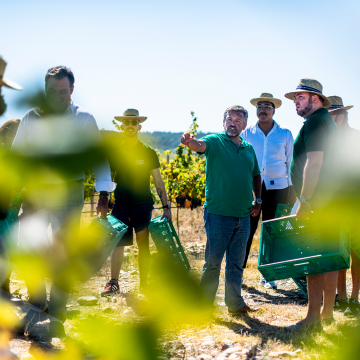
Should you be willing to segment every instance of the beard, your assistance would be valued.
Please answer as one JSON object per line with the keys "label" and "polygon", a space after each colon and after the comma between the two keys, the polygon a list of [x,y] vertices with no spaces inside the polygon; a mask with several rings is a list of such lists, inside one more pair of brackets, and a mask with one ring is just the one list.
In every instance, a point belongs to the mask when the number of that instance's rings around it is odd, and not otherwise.
{"label": "beard", "polygon": [[312,111],[313,107],[313,105],[311,101],[312,100],[311,95],[308,100],[308,102],[304,108],[302,109],[297,110],[297,114],[302,117],[305,118],[307,114],[308,114]]}
{"label": "beard", "polygon": [[6,104],[3,96],[0,96],[0,116],[1,116],[5,113],[7,106]]}
{"label": "beard", "polygon": [[52,114],[63,114],[67,109],[71,101],[71,100],[70,96],[64,99],[61,99],[61,101],[55,101],[52,97],[48,97],[48,95],[46,99],[47,103],[47,112],[51,113]]}
{"label": "beard", "polygon": [[240,133],[236,128],[237,127],[229,126],[225,131],[226,135],[230,137],[237,137],[241,134]]}

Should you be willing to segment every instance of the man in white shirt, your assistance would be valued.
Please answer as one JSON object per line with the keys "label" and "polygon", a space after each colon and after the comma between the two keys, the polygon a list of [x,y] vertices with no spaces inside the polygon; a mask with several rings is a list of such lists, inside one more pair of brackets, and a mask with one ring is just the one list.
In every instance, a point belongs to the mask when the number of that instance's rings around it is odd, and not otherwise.
{"label": "man in white shirt", "polygon": [[[261,173],[262,183],[262,204],[261,211],[258,215],[251,217],[251,228],[247,246],[246,255],[243,266],[245,269],[254,235],[256,231],[261,212],[262,214],[262,221],[274,219],[278,203],[293,203],[296,197],[290,178],[290,166],[293,148],[293,137],[291,131],[280,127],[273,119],[275,110],[281,106],[281,100],[274,98],[272,94],[266,93],[262,93],[259,98],[255,98],[250,101],[257,109],[257,113],[258,121],[243,131],[241,135],[245,140],[253,145],[258,161]],[[259,282],[266,287],[276,288],[275,282],[266,283],[264,279]]]}
{"label": "man in white shirt", "polygon": [[[101,137],[94,117],[89,113],[74,103],[71,98],[74,88],[74,75],[69,68],[62,66],[56,66],[48,70],[45,79],[46,102],[43,107],[30,109],[25,115],[21,122],[16,136],[11,151],[21,155],[34,156],[69,155],[78,153],[101,143]],[[67,167],[73,170],[66,173],[59,173],[45,169],[39,172],[31,184],[31,189],[26,188],[28,196],[24,198],[23,207],[23,214],[20,224],[19,242],[20,246],[31,246],[35,234],[37,243],[47,238],[47,228],[51,223],[53,256],[57,256],[56,260],[61,270],[61,261],[66,261],[68,255],[65,244],[69,242],[69,235],[72,241],[76,239],[76,234],[80,227],[80,221],[84,200],[83,180],[84,176],[84,164],[69,160]],[[43,278],[28,285],[29,302],[33,305],[25,317],[19,331],[27,333],[38,321],[42,321],[47,317],[46,313],[50,314],[50,336],[55,337],[65,337],[64,325],[67,299],[69,295],[69,282],[56,273],[52,282],[49,305],[47,301],[45,283]],[[111,179],[110,167],[106,160],[93,167],[95,179],[95,188],[100,194],[98,206],[102,216],[106,216],[108,208],[108,193],[114,191],[115,185]],[[71,234],[66,230],[71,222],[72,230]]]}

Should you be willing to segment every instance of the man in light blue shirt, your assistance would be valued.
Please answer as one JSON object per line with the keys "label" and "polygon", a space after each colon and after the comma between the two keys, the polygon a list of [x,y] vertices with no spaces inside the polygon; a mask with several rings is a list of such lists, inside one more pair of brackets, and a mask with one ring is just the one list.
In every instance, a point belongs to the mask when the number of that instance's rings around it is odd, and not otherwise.
{"label": "man in light blue shirt", "polygon": [[[291,131],[283,128],[273,120],[275,109],[281,106],[281,100],[274,98],[272,94],[266,93],[262,93],[259,98],[255,98],[250,101],[252,105],[256,106],[258,121],[243,131],[241,135],[245,140],[253,145],[258,160],[262,181],[262,221],[269,220],[275,217],[276,210],[279,203],[293,203],[295,200],[295,193],[293,189],[290,177],[290,166],[293,148],[293,137]],[[244,269],[246,266],[253,238],[257,228],[260,216],[260,214],[251,217],[251,228],[247,246],[246,257],[243,265]],[[262,278],[260,283],[266,287],[276,288],[275,282],[267,283]]]}

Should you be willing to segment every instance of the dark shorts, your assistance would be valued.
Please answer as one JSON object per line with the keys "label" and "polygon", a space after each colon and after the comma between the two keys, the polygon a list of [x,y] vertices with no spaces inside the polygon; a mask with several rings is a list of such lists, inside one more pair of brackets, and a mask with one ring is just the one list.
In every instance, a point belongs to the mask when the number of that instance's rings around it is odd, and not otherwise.
{"label": "dark shorts", "polygon": [[133,245],[133,229],[135,229],[135,234],[145,229],[149,226],[151,219],[152,214],[153,206],[152,204],[143,204],[132,206],[117,204],[115,204],[112,211],[112,215],[129,227],[128,228],[127,231],[117,245],[117,247],[124,246],[129,246]]}

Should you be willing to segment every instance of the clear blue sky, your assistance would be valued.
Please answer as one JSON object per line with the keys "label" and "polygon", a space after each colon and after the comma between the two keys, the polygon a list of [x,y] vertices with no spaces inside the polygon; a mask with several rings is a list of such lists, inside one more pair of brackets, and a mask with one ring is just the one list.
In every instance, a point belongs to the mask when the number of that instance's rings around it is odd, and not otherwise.
{"label": "clear blue sky", "polygon": [[[295,137],[302,124],[302,119],[296,115],[293,103],[282,96],[287,92],[294,90],[301,77],[315,78],[323,84],[325,95],[338,95],[343,97],[345,105],[356,105],[350,112],[350,126],[360,129],[359,45],[360,31],[360,1],[234,1],[230,0],[216,1],[91,1],[14,1],[1,5],[1,37],[0,54],[9,62],[5,75],[23,86],[26,94],[43,86],[45,72],[49,67],[61,64],[71,67],[75,75],[74,101],[95,115],[100,128],[113,129],[112,119],[129,107],[134,107],[149,118],[143,125],[144,131],[185,131],[191,123],[190,111],[195,111],[202,132],[221,132],[222,114],[226,107],[237,103],[248,109],[250,114],[249,123],[257,121],[255,109],[249,102],[251,98],[259,96],[261,92],[269,92],[283,101],[283,106],[275,112],[275,120],[292,131]],[[21,118],[26,110],[16,107],[16,101],[23,93],[4,89],[4,94],[8,103],[8,111],[0,120],[0,124],[11,118]]]}

